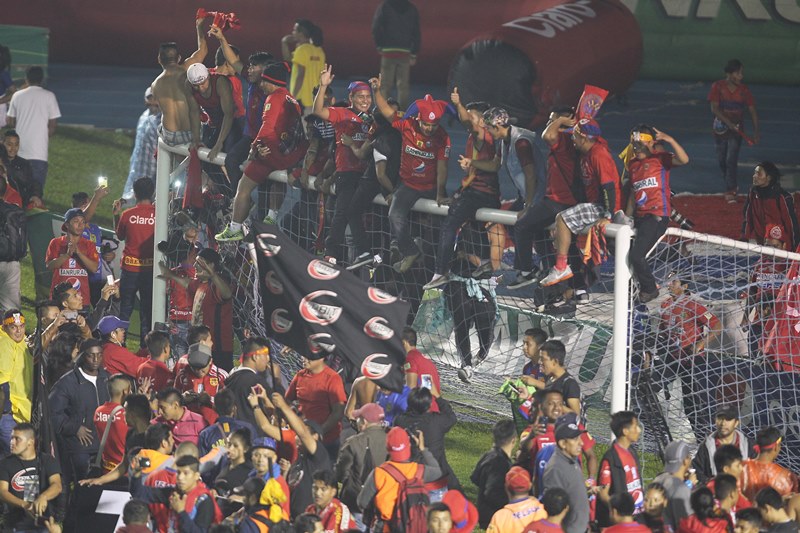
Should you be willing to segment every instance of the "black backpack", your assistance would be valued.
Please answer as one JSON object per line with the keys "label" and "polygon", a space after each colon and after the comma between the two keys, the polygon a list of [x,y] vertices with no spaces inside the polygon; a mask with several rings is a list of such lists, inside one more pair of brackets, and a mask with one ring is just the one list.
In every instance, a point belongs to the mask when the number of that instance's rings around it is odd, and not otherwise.
{"label": "black backpack", "polygon": [[0,201],[0,261],[6,262],[19,261],[27,255],[27,221],[26,216],[23,210],[15,205]]}

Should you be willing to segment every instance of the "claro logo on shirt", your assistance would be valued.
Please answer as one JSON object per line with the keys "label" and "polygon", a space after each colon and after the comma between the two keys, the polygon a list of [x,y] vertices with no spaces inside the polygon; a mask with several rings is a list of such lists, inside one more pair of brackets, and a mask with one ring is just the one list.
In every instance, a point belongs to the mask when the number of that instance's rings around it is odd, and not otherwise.
{"label": "claro logo on shirt", "polygon": [[155,220],[154,216],[148,217],[144,217],[137,215],[131,215],[129,218],[129,223],[139,225],[155,225]]}

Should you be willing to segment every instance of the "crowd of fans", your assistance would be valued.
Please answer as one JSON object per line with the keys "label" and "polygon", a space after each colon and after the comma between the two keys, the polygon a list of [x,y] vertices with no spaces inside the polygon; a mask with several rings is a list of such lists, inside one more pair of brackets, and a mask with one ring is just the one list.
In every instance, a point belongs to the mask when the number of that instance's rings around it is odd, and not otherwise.
{"label": "crowd of fans", "polygon": [[[47,142],[60,115],[53,95],[41,87],[43,69],[29,68],[24,89],[3,80],[10,129],[4,133],[0,187],[0,305],[4,310],[0,343],[0,494],[3,531],[74,531],[82,522],[74,504],[82,492],[98,486],[127,487],[132,497],[122,515],[126,532],[387,531],[469,532],[479,526],[494,533],[617,531],[798,531],[798,477],[776,463],[783,437],[774,426],[761,429],[752,443],[738,428],[738,406],[719,405],[715,430],[692,455],[688,444],[677,440],[665,448],[664,471],[646,486],[636,450],[642,429],[635,412],[612,413],[609,427],[615,439],[601,458],[586,428],[580,383],[567,372],[565,345],[537,329],[524,332],[525,368],[511,383],[516,419],[497,422],[492,430],[494,445],[477,463],[469,479],[477,488],[477,502],[469,501],[447,457],[445,438],[457,418],[442,390],[436,365],[417,349],[417,333],[407,326],[401,333],[406,354],[404,390],[390,392],[364,376],[349,383],[322,358],[303,357],[303,368],[286,382],[271,340],[249,334],[234,342],[232,285],[218,249],[245,237],[247,218],[264,215],[273,222],[300,203],[315,204],[321,194],[336,202],[315,246],[326,259],[353,271],[373,264],[386,250],[397,275],[406,274],[425,253],[408,224],[413,205],[423,197],[449,207],[436,247],[434,275],[423,289],[438,289],[459,278],[451,269],[456,241],[482,207],[500,207],[500,170],[507,172],[517,192],[515,279],[508,288],[563,285],[566,300],[588,302],[586,269],[571,251],[576,237],[600,236],[613,216],[638,230],[630,258],[644,304],[660,296],[645,255],[665,232],[671,216],[669,169],[690,159],[676,139],[647,124],[634,125],[624,158],[624,185],[598,121],[569,107],[555,108],[541,136],[517,126],[504,108],[484,102],[463,102],[456,87],[447,102],[425,96],[407,110],[409,73],[420,44],[417,9],[407,0],[384,0],[376,14],[373,32],[381,57],[381,76],[350,84],[343,102],[336,102],[319,26],[300,18],[282,42],[281,61],[266,51],[253,52],[245,62],[221,27],[196,19],[198,49],[183,62],[175,43],[161,44],[158,58],[164,72],[147,88],[124,192],[112,205],[117,240],[124,241],[118,280],[111,266],[118,250],[91,221],[109,191],[102,181],[92,195],[75,192],[60,235],[49,242],[45,262],[52,275],[51,298],[37,303],[37,330],[28,336],[19,296],[20,261],[26,252],[24,208],[42,208],[47,168]],[[205,203],[217,198],[233,206],[229,224],[223,225],[190,209],[174,215],[164,263],[154,265],[156,150],[158,137],[168,144],[210,148],[200,176]],[[792,197],[780,188],[778,167],[765,161],[757,166],[745,208],[744,239],[792,250],[800,237]],[[759,130],[752,96],[742,83],[742,64],[732,60],[710,95],[721,168],[732,199],[745,109]],[[717,328],[716,318],[688,296],[684,282],[676,280],[663,307],[663,321],[693,313],[672,344],[696,356]],[[498,223],[479,227],[481,245],[471,259],[471,277],[485,279],[498,269],[507,229]],[[468,130],[466,151],[458,157],[464,176],[455,195],[446,191],[450,140],[441,120],[450,113]],[[389,206],[390,250],[377,249],[365,230],[364,214],[379,193]],[[36,445],[41,432],[33,425],[34,363],[40,363],[45,419],[54,436],[53,454]],[[169,284],[170,308],[168,324],[151,324],[154,267]],[[126,338],[137,299],[142,343],[136,354],[127,348]],[[252,214],[252,192],[267,187],[270,204]],[[212,69],[203,65],[209,50],[207,34],[219,42]],[[290,178],[285,190],[267,180],[272,172],[284,170]],[[458,376],[468,383],[474,370],[467,359]],[[350,227],[352,250],[344,237]]]}

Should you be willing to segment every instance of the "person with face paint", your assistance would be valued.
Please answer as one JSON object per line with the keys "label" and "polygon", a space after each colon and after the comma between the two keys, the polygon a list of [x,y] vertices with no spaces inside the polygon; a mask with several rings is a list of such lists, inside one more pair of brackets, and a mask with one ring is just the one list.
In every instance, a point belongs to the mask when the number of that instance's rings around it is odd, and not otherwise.
{"label": "person with face paint", "polygon": [[[626,169],[629,173],[632,189],[626,209],[626,215],[633,216],[637,233],[630,252],[630,261],[640,286],[639,300],[644,304],[658,297],[659,291],[646,256],[649,251],[665,232],[669,224],[671,210],[670,171],[672,167],[686,164],[690,159],[680,144],[670,136],[650,126],[642,124],[631,129],[630,144],[626,151],[630,155],[626,162]],[[667,143],[675,150],[674,154],[662,150],[657,144],[663,141]]]}

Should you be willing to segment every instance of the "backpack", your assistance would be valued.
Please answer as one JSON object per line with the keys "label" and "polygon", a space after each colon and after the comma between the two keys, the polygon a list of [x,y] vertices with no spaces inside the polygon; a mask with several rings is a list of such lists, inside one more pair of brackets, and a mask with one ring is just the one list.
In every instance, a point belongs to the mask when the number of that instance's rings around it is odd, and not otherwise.
{"label": "backpack", "polygon": [[418,465],[417,472],[411,479],[407,479],[397,468],[390,464],[385,464],[379,467],[389,474],[398,484],[398,491],[397,498],[392,516],[389,521],[389,529],[391,533],[427,533],[426,513],[430,502],[428,494],[423,482],[424,470],[424,465]]}
{"label": "backpack", "polygon": [[272,522],[269,518],[257,513],[248,516],[254,521],[264,525],[270,533],[291,533],[293,530],[290,523],[284,520],[277,523]]}
{"label": "backpack", "polygon": [[7,262],[18,261],[27,255],[27,222],[25,212],[15,205],[0,201],[0,261]]}

